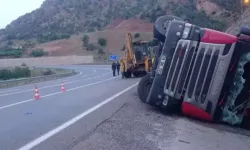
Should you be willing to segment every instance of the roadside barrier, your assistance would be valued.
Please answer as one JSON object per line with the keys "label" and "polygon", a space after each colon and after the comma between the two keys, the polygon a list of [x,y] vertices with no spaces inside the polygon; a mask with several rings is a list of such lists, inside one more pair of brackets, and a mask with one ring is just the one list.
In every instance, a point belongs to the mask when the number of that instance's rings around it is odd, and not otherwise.
{"label": "roadside barrier", "polygon": [[27,78],[17,79],[2,81],[0,81],[0,89],[3,88],[7,88],[11,87],[24,85],[29,84],[41,82],[46,81],[57,79],[70,76],[73,75],[77,74],[76,73],[74,70],[70,70],[70,71],[66,73],[56,74],[44,76],[33,77]]}

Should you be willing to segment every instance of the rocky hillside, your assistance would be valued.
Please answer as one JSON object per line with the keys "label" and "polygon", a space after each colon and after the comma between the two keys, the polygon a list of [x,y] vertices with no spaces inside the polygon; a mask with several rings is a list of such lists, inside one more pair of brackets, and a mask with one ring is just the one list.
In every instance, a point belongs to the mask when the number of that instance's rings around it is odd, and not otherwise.
{"label": "rocky hillside", "polygon": [[224,30],[228,24],[231,24],[237,16],[236,1],[238,0],[46,0],[39,9],[20,17],[7,26],[5,30],[0,30],[0,39],[5,40],[18,40],[35,39],[41,43],[61,39],[69,38],[71,34],[76,34],[84,32],[91,32],[101,30],[114,20],[133,18],[144,20],[148,22],[154,22],[157,17],[166,14],[171,14],[176,15],[182,18],[188,18],[193,23],[202,26],[220,30]]}
{"label": "rocky hillside", "polygon": [[229,27],[226,31],[227,32],[231,34],[237,35],[235,34],[239,33],[240,27],[245,26],[246,26],[250,27],[250,7],[248,8],[247,8],[238,20]]}

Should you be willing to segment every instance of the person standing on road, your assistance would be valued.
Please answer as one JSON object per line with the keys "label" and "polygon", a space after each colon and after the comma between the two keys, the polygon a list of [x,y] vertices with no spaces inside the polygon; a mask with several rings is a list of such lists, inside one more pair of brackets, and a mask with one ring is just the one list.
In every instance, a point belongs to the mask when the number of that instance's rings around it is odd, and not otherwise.
{"label": "person standing on road", "polygon": [[113,61],[112,66],[113,76],[116,76],[115,71],[116,73],[116,63],[114,62]]}
{"label": "person standing on road", "polygon": [[120,73],[120,64],[118,60],[116,64],[117,69],[118,77]]}

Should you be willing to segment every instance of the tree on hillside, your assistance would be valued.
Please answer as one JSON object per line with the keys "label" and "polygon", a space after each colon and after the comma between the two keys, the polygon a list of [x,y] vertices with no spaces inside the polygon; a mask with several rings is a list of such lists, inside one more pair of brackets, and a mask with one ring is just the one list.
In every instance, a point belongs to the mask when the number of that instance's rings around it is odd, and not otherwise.
{"label": "tree on hillside", "polygon": [[103,47],[105,47],[107,44],[107,40],[104,38],[99,38],[98,40],[98,44]]}
{"label": "tree on hillside", "polygon": [[96,49],[98,49],[96,48],[98,47],[93,44],[88,44],[86,47],[87,52],[88,51],[92,51]]}
{"label": "tree on hillside", "polygon": [[85,46],[87,46],[89,41],[89,36],[88,35],[84,35],[82,38],[83,44]]}
{"label": "tree on hillside", "polygon": [[134,38],[139,38],[140,37],[140,33],[136,33],[134,36]]}
{"label": "tree on hillside", "polygon": [[30,55],[34,57],[41,57],[47,55],[48,55],[48,53],[43,51],[42,49],[37,49],[39,50],[33,50]]}
{"label": "tree on hillside", "polygon": [[11,40],[7,42],[7,46],[8,45],[10,46],[14,44],[13,41],[12,42]]}
{"label": "tree on hillside", "polygon": [[98,49],[98,54],[102,54],[101,55],[105,54],[104,50],[101,48]]}

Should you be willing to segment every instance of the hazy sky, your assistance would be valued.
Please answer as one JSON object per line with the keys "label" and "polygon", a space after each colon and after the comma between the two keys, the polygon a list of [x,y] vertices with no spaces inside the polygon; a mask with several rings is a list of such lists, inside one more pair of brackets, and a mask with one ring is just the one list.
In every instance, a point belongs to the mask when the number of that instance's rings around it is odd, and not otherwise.
{"label": "hazy sky", "polygon": [[42,3],[45,0],[0,0],[0,29],[3,28],[4,28],[12,21],[16,19],[20,16],[32,11],[40,7]]}

